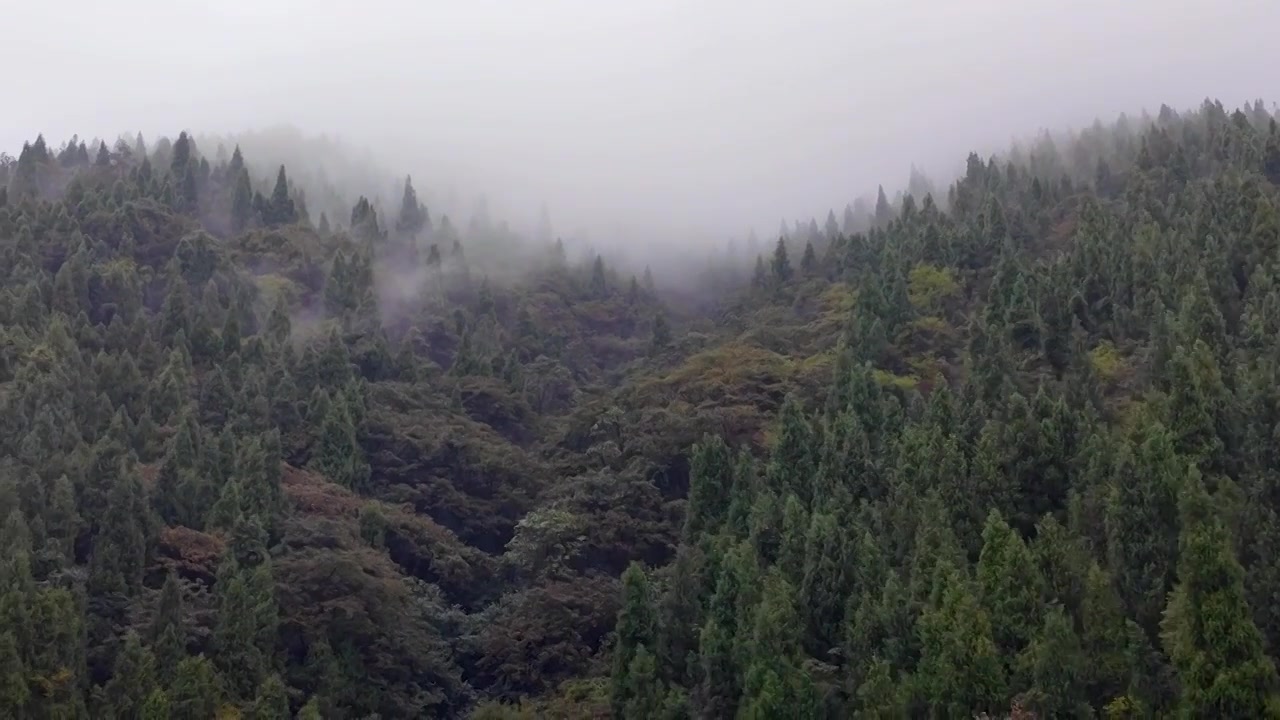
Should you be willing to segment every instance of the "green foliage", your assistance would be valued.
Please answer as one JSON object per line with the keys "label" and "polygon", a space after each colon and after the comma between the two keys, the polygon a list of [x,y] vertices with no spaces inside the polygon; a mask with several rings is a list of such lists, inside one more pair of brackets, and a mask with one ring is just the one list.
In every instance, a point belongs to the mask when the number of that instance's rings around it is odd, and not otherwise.
{"label": "green foliage", "polygon": [[634,562],[622,576],[622,606],[619,612],[613,654],[613,667],[611,697],[611,706],[618,717],[634,718],[651,717],[644,712],[652,713],[660,702],[662,694],[651,648],[657,648],[656,610],[647,579],[642,568]]}
{"label": "green foliage", "polygon": [[156,689],[149,694],[144,700],[141,711],[139,715],[140,720],[166,720],[171,717],[171,707],[167,693],[161,689]]}
{"label": "green foliage", "polygon": [[1115,581],[1131,615],[1149,632],[1154,633],[1171,582],[1176,555],[1177,518],[1176,497],[1186,479],[1185,463],[1177,455],[1168,432],[1157,423],[1144,428],[1135,439],[1139,444],[1133,449],[1121,448],[1113,470],[1113,478],[1105,513],[1109,565],[1115,575]]}
{"label": "green foliage", "polygon": [[1178,581],[1170,596],[1162,624],[1164,645],[1181,681],[1180,711],[1188,716],[1253,717],[1274,717],[1280,714],[1280,683],[1273,660],[1263,653],[1262,637],[1254,623],[1244,593],[1243,570],[1236,559],[1229,534],[1214,513],[1198,475],[1194,473],[1182,490],[1180,502],[1182,522],[1177,573]]}
{"label": "green foliage", "polygon": [[1266,107],[1207,104],[1140,123],[1124,120],[989,159],[970,155],[963,178],[938,189],[914,172],[908,187],[815,220],[783,223],[776,246],[727,247],[697,269],[664,264],[661,288],[628,257],[557,240],[546,216],[531,244],[480,204],[467,224],[431,218],[412,183],[373,181],[358,198],[326,185],[333,147],[286,154],[292,174],[236,147],[228,161],[186,136],[115,145],[27,143],[0,179],[0,645],[0,715],[37,718],[382,717],[967,717],[972,715],[1265,717],[1275,713],[1280,482],[1277,252],[1280,248],[1280,136]]}
{"label": "green foliage", "polygon": [[974,712],[993,712],[1003,703],[1007,689],[1005,673],[993,638],[989,615],[978,603],[964,578],[952,568],[946,568],[938,574],[938,606],[925,609],[919,620],[921,658],[914,677],[917,695],[933,713],[949,716],[967,715]]}
{"label": "green foliage", "polygon": [[286,687],[279,675],[271,674],[261,685],[253,704],[253,720],[290,720],[291,716]]}
{"label": "green foliage", "polygon": [[106,706],[110,708],[110,712],[117,717],[132,717],[139,716],[144,712],[146,700],[157,687],[155,659],[151,652],[143,647],[138,634],[130,632],[126,637],[123,648],[117,658],[111,679],[105,687],[103,694]]}
{"label": "green foliage", "polygon": [[774,283],[779,285],[784,284],[791,279],[793,272],[789,259],[785,240],[781,237],[776,245],[771,264],[772,276]]}
{"label": "green foliage", "polygon": [[991,622],[993,637],[1005,657],[1013,657],[1027,646],[1033,635],[1040,616],[1042,582],[1031,553],[1016,532],[1003,520],[998,511],[993,510],[988,518],[982,534],[982,548],[976,570],[976,577],[980,600]]}
{"label": "green foliage", "polygon": [[12,632],[0,633],[0,708],[8,717],[19,717],[24,711],[30,696],[26,669],[19,654],[17,643]]}
{"label": "green foliage", "polygon": [[204,720],[215,716],[223,696],[220,679],[211,662],[202,656],[191,656],[182,660],[176,668],[173,682],[168,692],[171,717],[177,720]]}

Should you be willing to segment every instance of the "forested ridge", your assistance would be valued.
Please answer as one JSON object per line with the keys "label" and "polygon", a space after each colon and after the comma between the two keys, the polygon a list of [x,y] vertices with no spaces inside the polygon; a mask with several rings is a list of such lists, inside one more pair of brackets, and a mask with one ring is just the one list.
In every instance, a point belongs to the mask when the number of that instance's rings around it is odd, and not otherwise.
{"label": "forested ridge", "polygon": [[548,219],[528,238],[480,210],[462,224],[421,203],[410,178],[389,210],[372,189],[339,218],[331,187],[318,213],[285,167],[262,169],[237,148],[200,148],[191,136],[49,146],[41,136],[0,164],[0,717],[22,718],[404,718],[1280,717],[1280,129],[1261,101],[1231,112],[1212,100],[1193,111],[1126,117],[1067,136],[1045,135],[992,159],[970,154],[964,176],[940,190],[916,175],[905,192],[783,227],[775,245],[750,240],[713,251],[695,281],[664,282],[664,258],[634,273],[593,250],[557,240]]}

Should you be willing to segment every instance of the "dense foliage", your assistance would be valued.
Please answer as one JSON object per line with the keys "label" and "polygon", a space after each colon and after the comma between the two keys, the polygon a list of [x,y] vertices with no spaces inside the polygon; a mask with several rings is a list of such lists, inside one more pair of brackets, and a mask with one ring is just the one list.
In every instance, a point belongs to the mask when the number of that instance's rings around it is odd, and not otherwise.
{"label": "dense foliage", "polygon": [[524,241],[480,210],[464,228],[430,213],[407,178],[395,212],[355,197],[349,217],[313,216],[285,167],[251,170],[239,148],[207,158],[190,137],[49,148],[41,137],[0,166],[0,716],[40,718],[693,717],[1280,716],[1280,456],[1280,130],[1261,102],[1232,113],[1209,101],[1196,112],[1130,119],[981,159],[937,199],[918,176],[905,194],[783,230],[775,247],[732,248],[712,259],[697,289],[659,290],[649,272],[625,279],[599,254],[572,258],[548,227]]}

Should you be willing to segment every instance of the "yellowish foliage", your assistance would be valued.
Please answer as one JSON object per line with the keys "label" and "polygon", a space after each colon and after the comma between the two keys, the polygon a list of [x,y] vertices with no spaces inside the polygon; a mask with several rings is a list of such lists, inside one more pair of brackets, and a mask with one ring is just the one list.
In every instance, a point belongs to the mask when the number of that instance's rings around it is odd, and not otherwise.
{"label": "yellowish foliage", "polygon": [[45,676],[37,676],[34,680],[41,694],[46,697],[51,696],[69,684],[74,678],[71,670],[65,667],[61,667],[54,671],[51,675]]}
{"label": "yellowish foliage", "polygon": [[930,357],[911,358],[908,362],[914,372],[911,378],[918,378],[929,382],[936,385],[944,379],[942,373],[941,364],[937,359]]}
{"label": "yellowish foliage", "polygon": [[736,343],[732,343],[695,354],[666,377],[667,382],[677,384],[700,383],[720,383],[734,385],[765,377],[783,378],[793,371],[793,362],[786,357],[762,348]]}
{"label": "yellowish foliage", "polygon": [[32,363],[39,369],[47,371],[53,367],[59,359],[59,354],[47,343],[42,343],[31,348],[26,358],[28,362]]}
{"label": "yellowish foliage", "polygon": [[1089,353],[1091,365],[1099,378],[1106,382],[1114,381],[1124,374],[1127,369],[1125,359],[1116,347],[1110,341],[1103,341]]}
{"label": "yellowish foliage", "polygon": [[798,372],[804,373],[815,372],[827,369],[833,365],[837,354],[835,350],[828,350],[804,358],[798,361],[796,368]]}
{"label": "yellowish foliage", "polygon": [[814,337],[836,337],[846,323],[856,304],[856,293],[849,285],[842,283],[834,283],[814,299],[817,312],[805,330]]}
{"label": "yellowish foliage", "polygon": [[117,273],[123,275],[133,271],[136,267],[136,263],[132,258],[122,257],[116,257],[106,262],[103,266],[103,274]]}
{"label": "yellowish foliage", "polygon": [[947,322],[937,316],[929,315],[917,318],[911,322],[911,326],[914,330],[927,333],[938,334],[945,334],[951,329]]}
{"label": "yellowish foliage", "polygon": [[283,294],[287,302],[291,302],[297,294],[296,285],[292,280],[277,274],[268,274],[255,277],[255,279],[269,308],[276,302],[277,297]]}
{"label": "yellowish foliage", "polygon": [[1115,410],[1118,424],[1127,434],[1141,427],[1153,417],[1159,418],[1164,399],[1157,394],[1144,399],[1138,398],[1127,399],[1119,398],[1115,402],[1116,408]]}
{"label": "yellowish foliage", "polygon": [[1117,719],[1138,717],[1140,708],[1136,702],[1128,695],[1123,695],[1113,699],[1104,706],[1103,713],[1104,717],[1110,719]]}
{"label": "yellowish foliage", "polygon": [[959,286],[951,269],[925,264],[914,266],[909,275],[908,294],[911,305],[920,310],[935,310],[946,300],[957,294]]}
{"label": "yellowish foliage", "polygon": [[905,376],[898,375],[881,369],[877,369],[873,371],[873,376],[877,382],[886,387],[894,387],[905,390],[915,389],[919,382],[919,378],[913,375]]}
{"label": "yellowish foliage", "polygon": [[824,313],[838,313],[845,316],[852,311],[856,301],[856,296],[852,288],[847,283],[833,283],[820,296],[819,301]]}

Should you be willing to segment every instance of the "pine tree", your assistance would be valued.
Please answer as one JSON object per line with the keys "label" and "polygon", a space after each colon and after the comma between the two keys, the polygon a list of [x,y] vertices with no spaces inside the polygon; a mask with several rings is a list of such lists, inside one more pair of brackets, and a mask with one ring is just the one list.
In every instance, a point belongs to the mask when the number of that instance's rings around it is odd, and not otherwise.
{"label": "pine tree", "polygon": [[186,655],[186,629],[181,586],[176,574],[170,573],[163,584],[157,606],[148,631],[149,644],[155,658],[158,678],[165,683],[172,680],[172,675],[178,664]]}
{"label": "pine tree", "polygon": [[1088,572],[1079,614],[1082,646],[1090,662],[1086,676],[1087,696],[1094,707],[1101,707],[1129,690],[1131,673],[1129,664],[1127,638],[1128,631],[1122,603],[1115,589],[1111,576],[1095,562]]}
{"label": "pine tree", "polygon": [[602,256],[598,254],[593,263],[590,284],[590,292],[592,296],[597,299],[603,299],[608,297],[608,289],[606,271]]}
{"label": "pine tree", "polygon": [[1162,640],[1181,682],[1181,712],[1190,717],[1280,717],[1280,682],[1272,659],[1264,653],[1262,636],[1254,623],[1244,593],[1243,570],[1235,557],[1231,536],[1215,514],[1198,473],[1193,473],[1184,485],[1179,502],[1182,521],[1176,583],[1162,620]]}
{"label": "pine tree", "polygon": [[856,707],[855,718],[871,720],[890,720],[906,716],[907,712],[902,701],[901,693],[894,680],[890,663],[879,659],[871,662],[870,670],[866,674],[866,678],[858,687],[856,693]]}
{"label": "pine tree", "polygon": [[161,689],[157,689],[145,698],[139,716],[139,720],[169,720],[172,716],[168,693]]}
{"label": "pine tree", "polygon": [[283,225],[296,223],[299,219],[295,205],[290,193],[285,167],[281,165],[279,169],[275,185],[265,213],[262,220],[268,225]]}
{"label": "pine tree", "polygon": [[12,631],[0,632],[0,713],[7,717],[18,718],[24,715],[31,693],[28,686],[27,673]]}
{"label": "pine tree", "polygon": [[806,243],[801,262],[801,271],[803,275],[807,277],[816,274],[818,262],[812,241]]}
{"label": "pine tree", "polygon": [[290,720],[291,716],[288,697],[287,688],[278,674],[271,674],[261,685],[257,696],[253,704],[253,720]]}
{"label": "pine tree", "polygon": [[1150,423],[1140,432],[1137,448],[1121,447],[1116,457],[1111,492],[1105,511],[1108,563],[1130,615],[1154,638],[1176,561],[1177,495],[1186,478],[1186,466],[1176,453],[1168,432],[1159,423]]}
{"label": "pine tree", "polygon": [[313,695],[303,707],[298,711],[297,720],[322,720],[322,715],[320,709],[320,702],[318,697]]}
{"label": "pine tree", "polygon": [[[147,517],[147,505],[141,483],[134,466],[124,459],[115,460],[108,476],[112,478],[100,534],[96,539],[90,566],[89,586],[92,592],[134,593],[141,588],[146,552],[146,529],[143,525]],[[115,445],[115,440],[109,437],[100,442]]]}
{"label": "pine tree", "polygon": [[202,655],[184,658],[176,668],[173,682],[168,692],[168,698],[172,720],[208,720],[215,717],[222,696],[221,681],[211,662]]}
{"label": "pine tree", "polygon": [[883,186],[878,187],[876,203],[875,204],[874,215],[877,226],[884,227],[892,220],[892,210],[889,205]]}
{"label": "pine tree", "polygon": [[756,555],[750,545],[742,544],[728,551],[720,565],[714,591],[708,602],[705,622],[699,634],[698,664],[701,680],[694,694],[693,702],[699,717],[735,717],[742,693],[743,658],[738,649],[740,643],[739,632],[744,638],[750,630],[748,618],[742,616],[740,610],[751,607],[759,576]]}
{"label": "pine tree", "polygon": [[810,507],[812,500],[811,478],[815,470],[815,450],[818,444],[813,437],[813,432],[798,397],[791,395],[785,399],[777,424],[777,441],[765,473],[768,487],[782,498],[788,493],[795,493],[806,508]]}
{"label": "pine tree", "polygon": [[794,588],[775,571],[765,576],[760,601],[754,610],[749,638],[742,650],[745,666],[742,698],[739,717],[760,720],[781,717],[817,717],[819,710],[819,701],[811,680],[800,664],[802,652],[798,642],[803,632],[794,601]]}
{"label": "pine tree", "polygon": [[824,225],[825,234],[828,240],[833,240],[839,235],[840,229],[833,209],[830,209]]}
{"label": "pine tree", "polygon": [[780,285],[787,283],[792,277],[793,271],[788,258],[788,254],[784,238],[779,238],[773,256],[771,265],[772,277],[775,284]]}
{"label": "pine tree", "polygon": [[948,717],[969,717],[976,713],[995,711],[1005,698],[1006,680],[1000,657],[992,636],[989,616],[973,596],[965,579],[954,568],[948,568],[939,577],[937,606],[926,609],[919,621],[919,632],[922,645],[921,657],[914,679],[921,697],[928,705],[933,714]]}
{"label": "pine tree", "polygon": [[993,637],[1006,658],[1011,658],[1026,647],[1039,625],[1041,601],[1041,579],[1030,552],[1016,532],[1003,519],[994,509],[989,516],[983,531],[983,545],[976,572],[980,600],[991,622]]}
{"label": "pine tree", "polygon": [[671,330],[665,313],[660,310],[654,316],[650,346],[651,352],[656,354],[661,352],[671,345],[672,337]]}
{"label": "pine tree", "polygon": [[426,222],[426,213],[419,201],[416,192],[413,187],[411,177],[406,176],[404,184],[403,194],[400,211],[396,223],[396,231],[411,239],[416,239],[423,230]]}
{"label": "pine tree", "polygon": [[358,489],[368,480],[370,469],[356,436],[357,430],[348,405],[341,397],[327,403],[327,411],[322,418],[317,439],[312,454],[311,465],[331,480],[349,488]]}
{"label": "pine tree", "polygon": [[112,711],[115,717],[127,718],[140,716],[145,699],[156,689],[155,660],[150,651],[143,647],[139,636],[132,631],[126,635],[123,648],[116,660],[111,679],[104,688],[104,698],[107,705]]}
{"label": "pine tree", "polygon": [[234,148],[227,169],[226,177],[234,179],[239,176],[240,172],[245,167],[242,153],[238,143]]}
{"label": "pine tree", "polygon": [[176,209],[180,212],[193,213],[199,210],[199,187],[196,174],[198,166],[194,163],[188,163],[185,168],[176,187],[175,193]]}
{"label": "pine tree", "polygon": [[1175,350],[1171,365],[1171,394],[1169,408],[1169,430],[1173,435],[1176,450],[1204,469],[1221,472],[1227,470],[1224,457],[1225,445],[1219,426],[1229,426],[1228,414],[1233,412],[1232,399],[1224,384],[1218,362],[1205,342],[1197,340],[1190,351],[1180,346]]}
{"label": "pine tree", "polygon": [[806,643],[811,655],[825,661],[840,648],[846,605],[854,590],[852,572],[844,539],[835,514],[814,512],[806,541],[803,576],[799,588],[799,603],[807,624]]}
{"label": "pine tree", "polygon": [[1094,715],[1088,705],[1081,700],[1090,659],[1085,653],[1070,618],[1059,605],[1049,605],[1044,615],[1043,623],[1027,649],[1016,659],[1022,681],[1027,690],[1023,695],[1023,705],[1045,717],[1086,717]]}
{"label": "pine tree", "polygon": [[625,701],[617,717],[627,720],[647,720],[660,717],[666,700],[661,681],[658,674],[654,656],[644,645],[639,645],[628,667],[626,675]]}
{"label": "pine tree", "polygon": [[232,176],[234,185],[231,197],[230,215],[231,219],[231,227],[234,232],[241,232],[248,228],[252,219],[254,210],[253,205],[253,192],[247,170],[242,167],[238,173]]}
{"label": "pine tree", "polygon": [[363,243],[373,243],[382,239],[382,231],[379,225],[376,211],[368,199],[362,195],[353,207],[350,218],[350,229],[352,238]]}
{"label": "pine tree", "polygon": [[733,480],[732,460],[729,449],[719,436],[708,435],[692,449],[690,465],[690,480],[684,528],[685,543],[691,543],[704,534],[714,534],[725,520],[728,504],[724,501],[731,495]]}
{"label": "pine tree", "polygon": [[785,579],[794,586],[799,584],[805,568],[806,537],[810,524],[810,515],[804,505],[794,493],[788,493],[782,503],[782,521],[779,529],[776,565]]}
{"label": "pine tree", "polygon": [[[652,678],[652,648],[656,648],[656,610],[646,575],[638,564],[632,563],[622,577],[622,605],[615,630],[616,638],[612,655],[613,665],[610,702],[616,717],[639,717],[626,712],[634,703],[647,704],[646,698],[636,696],[637,692],[656,692],[652,686],[657,680]],[[646,678],[632,676],[633,669],[651,675]],[[636,668],[636,661],[642,653],[646,659]]]}

